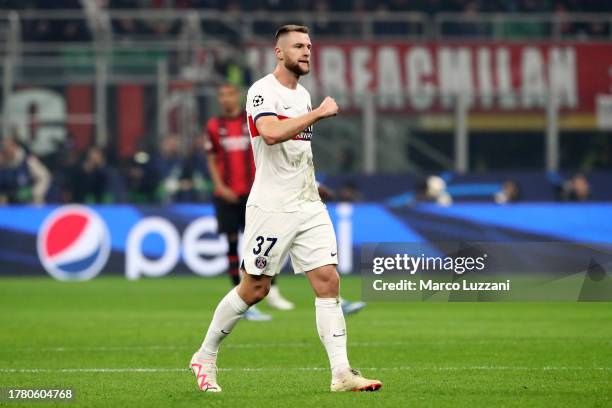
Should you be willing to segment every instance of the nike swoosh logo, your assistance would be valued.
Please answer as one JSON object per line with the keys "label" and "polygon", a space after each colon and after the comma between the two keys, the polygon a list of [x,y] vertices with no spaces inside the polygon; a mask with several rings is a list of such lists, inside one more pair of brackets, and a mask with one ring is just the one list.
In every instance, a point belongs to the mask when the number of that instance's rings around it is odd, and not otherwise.
{"label": "nike swoosh logo", "polygon": [[291,109],[291,107],[289,106],[283,106],[284,109]]}
{"label": "nike swoosh logo", "polygon": [[337,335],[338,334],[333,334],[333,337],[341,337],[346,335],[346,333],[344,333]]}
{"label": "nike swoosh logo", "polygon": [[332,257],[336,256],[337,252],[335,253],[332,252],[331,255]]}
{"label": "nike swoosh logo", "polygon": [[227,332],[222,329],[221,328],[221,333],[226,334],[230,334],[230,332]]}

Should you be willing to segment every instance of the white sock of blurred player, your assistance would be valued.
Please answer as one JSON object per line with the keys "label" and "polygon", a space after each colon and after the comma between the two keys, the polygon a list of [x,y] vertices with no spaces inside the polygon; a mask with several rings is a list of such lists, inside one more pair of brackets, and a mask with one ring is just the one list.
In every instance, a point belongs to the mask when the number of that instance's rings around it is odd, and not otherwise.
{"label": "white sock of blurred player", "polygon": [[316,321],[318,333],[329,357],[332,374],[332,378],[338,378],[350,371],[350,366],[347,354],[347,335],[345,321],[340,302],[338,298],[319,298],[317,297],[315,301],[316,313]]}
{"label": "white sock of blurred player", "polygon": [[203,342],[199,350],[195,355],[199,359],[206,360],[215,362],[221,341],[229,334],[236,324],[242,317],[249,307],[238,294],[235,287],[224,297],[218,305],[214,313],[213,318]]}
{"label": "white sock of blurred player", "polygon": [[269,306],[278,310],[293,310],[295,306],[292,302],[288,301],[280,292],[278,285],[273,282],[270,288],[270,290],[266,298],[266,300]]}

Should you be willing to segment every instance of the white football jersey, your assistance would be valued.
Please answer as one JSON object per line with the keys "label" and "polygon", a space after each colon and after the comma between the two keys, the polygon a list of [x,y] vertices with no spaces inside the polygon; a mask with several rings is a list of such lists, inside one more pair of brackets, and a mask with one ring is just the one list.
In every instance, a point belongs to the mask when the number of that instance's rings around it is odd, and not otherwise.
{"label": "white football jersey", "polygon": [[321,201],[316,185],[311,144],[312,126],[287,141],[273,145],[267,145],[257,130],[255,123],[261,116],[272,115],[276,116],[281,120],[299,116],[312,110],[309,92],[299,83],[294,91],[282,85],[273,74],[269,74],[251,85],[247,94],[246,109],[256,169],[255,179],[246,206],[256,206],[265,211],[284,212],[299,211],[301,204]]}

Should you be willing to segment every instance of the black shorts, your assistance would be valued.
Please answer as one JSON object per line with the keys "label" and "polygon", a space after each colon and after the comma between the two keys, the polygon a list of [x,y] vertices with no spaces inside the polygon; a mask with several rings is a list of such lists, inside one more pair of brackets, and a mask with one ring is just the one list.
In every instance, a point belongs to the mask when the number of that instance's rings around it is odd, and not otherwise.
{"label": "black shorts", "polygon": [[245,213],[248,196],[240,196],[238,203],[229,203],[218,197],[214,196],[213,199],[218,226],[218,233],[224,233],[228,234],[233,233],[237,233],[242,230],[244,230],[245,222]]}

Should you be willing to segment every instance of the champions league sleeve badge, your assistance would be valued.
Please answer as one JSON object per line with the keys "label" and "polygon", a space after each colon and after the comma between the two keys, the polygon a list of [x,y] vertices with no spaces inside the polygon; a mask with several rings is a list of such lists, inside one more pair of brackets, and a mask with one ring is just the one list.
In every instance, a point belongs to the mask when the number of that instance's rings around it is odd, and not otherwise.
{"label": "champions league sleeve badge", "polygon": [[262,95],[255,95],[252,102],[254,107],[258,107],[262,105],[264,101],[264,99]]}

